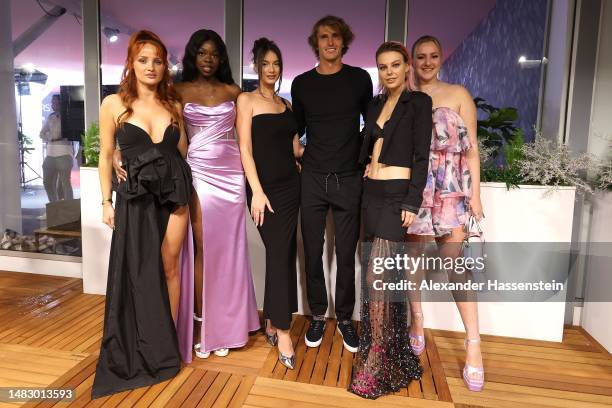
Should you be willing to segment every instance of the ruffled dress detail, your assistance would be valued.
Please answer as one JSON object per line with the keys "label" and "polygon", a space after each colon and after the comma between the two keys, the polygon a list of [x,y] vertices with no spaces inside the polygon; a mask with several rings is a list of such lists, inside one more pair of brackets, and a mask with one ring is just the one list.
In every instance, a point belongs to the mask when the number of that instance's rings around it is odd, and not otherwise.
{"label": "ruffled dress detail", "polygon": [[[166,231],[170,215],[177,207],[188,204],[190,200],[192,180],[189,167],[176,148],[181,134],[176,126],[168,126],[160,143],[154,143],[146,132],[137,126],[126,122],[115,133],[121,149],[122,161],[127,172],[127,181],[116,184],[115,227],[112,238],[108,272],[103,337],[92,390],[92,399],[130,389],[156,384],[173,377],[179,372],[181,365],[177,328],[172,318],[161,252],[161,247]],[[177,324],[179,330],[182,322],[188,321],[192,325],[192,310],[186,316],[178,315]],[[189,281],[189,277],[182,275],[180,281]],[[182,290],[181,298],[187,294]]]}
{"label": "ruffled dress detail", "polygon": [[408,234],[442,236],[450,234],[454,228],[464,225],[469,215],[468,210],[468,205],[471,194],[471,178],[467,163],[466,151],[471,148],[467,130],[463,120],[459,114],[447,107],[440,107],[433,110],[432,118],[433,124],[429,161],[427,182],[423,194],[423,202],[415,220],[408,229]]}

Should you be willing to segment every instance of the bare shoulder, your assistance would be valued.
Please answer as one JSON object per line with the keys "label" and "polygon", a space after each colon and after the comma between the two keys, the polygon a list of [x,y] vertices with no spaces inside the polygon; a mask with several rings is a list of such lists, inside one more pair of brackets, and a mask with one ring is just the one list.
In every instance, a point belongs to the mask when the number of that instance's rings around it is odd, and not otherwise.
{"label": "bare shoulder", "polygon": [[122,105],[122,103],[121,99],[118,94],[113,94],[106,96],[103,100],[101,106],[101,108],[106,109],[111,109]]}
{"label": "bare shoulder", "polygon": [[241,92],[237,97],[237,106],[243,108],[245,108],[250,107],[253,103],[253,94],[249,92]]}
{"label": "bare shoulder", "polygon": [[228,91],[232,96],[235,101],[242,92],[241,88],[236,84],[232,84],[227,86]]}
{"label": "bare shoulder", "polygon": [[470,93],[467,88],[460,84],[449,84],[449,90],[452,95],[459,100],[463,102],[467,100],[471,101],[473,99]]}
{"label": "bare shoulder", "polygon": [[108,115],[114,118],[118,117],[125,109],[122,100],[118,94],[113,94],[105,97],[102,102],[100,107],[100,111],[104,114]]}

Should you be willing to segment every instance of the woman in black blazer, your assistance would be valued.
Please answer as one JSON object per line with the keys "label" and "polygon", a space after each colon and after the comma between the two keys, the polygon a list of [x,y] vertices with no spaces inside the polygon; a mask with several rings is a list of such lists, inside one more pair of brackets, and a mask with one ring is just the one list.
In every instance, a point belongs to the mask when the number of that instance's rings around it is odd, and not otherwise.
{"label": "woman in black blazer", "polygon": [[419,379],[422,373],[418,359],[412,351],[407,330],[407,306],[405,290],[389,285],[406,282],[406,269],[398,265],[385,263],[404,251],[408,227],[414,220],[421,205],[423,189],[426,183],[432,127],[432,102],[430,97],[424,93],[408,90],[409,54],[404,46],[397,42],[385,42],[375,53],[382,93],[371,101],[367,114],[364,139],[359,160],[367,166],[362,201],[362,211],[365,234],[365,241],[371,246],[363,252],[369,252],[368,268],[363,268],[362,285],[361,323],[362,333],[349,391],[367,398],[376,398],[381,395],[397,391],[406,386],[414,379]]}

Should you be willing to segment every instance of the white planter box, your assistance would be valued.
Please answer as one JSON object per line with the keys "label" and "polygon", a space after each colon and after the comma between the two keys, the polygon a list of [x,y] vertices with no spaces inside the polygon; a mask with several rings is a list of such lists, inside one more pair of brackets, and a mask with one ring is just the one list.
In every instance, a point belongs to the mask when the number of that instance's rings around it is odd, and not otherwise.
{"label": "white planter box", "polygon": [[610,260],[611,254],[605,252],[612,242],[612,230],[610,226],[612,222],[612,192],[600,192],[593,197],[592,206],[592,215],[589,239],[590,246],[589,251],[591,255],[586,263],[587,275],[585,294],[585,301],[582,313],[582,327],[610,352],[612,351],[612,302],[603,301],[611,298],[612,281]]}
{"label": "white planter box", "polygon": [[102,209],[101,205],[102,197],[97,168],[81,167],[80,171],[81,189],[81,212],[82,234],[82,271],[84,292],[91,294],[105,294],[112,230],[102,222]]}
{"label": "white planter box", "polygon": [[[554,242],[571,243],[575,192],[575,187],[562,187],[553,192],[547,192],[548,188],[544,186],[521,185],[519,189],[512,189],[508,191],[504,183],[481,183],[481,198],[486,218],[482,222],[486,242]],[[481,333],[504,336],[553,341],[561,341],[564,323],[566,290],[558,293],[547,302],[479,302],[479,321]],[[463,331],[463,325],[454,302],[442,303],[423,303],[426,327],[458,331]],[[524,275],[528,281],[529,271],[517,270],[517,274]],[[513,259],[504,260],[504,264],[512,265]],[[570,259],[568,253],[567,260],[568,268]]]}

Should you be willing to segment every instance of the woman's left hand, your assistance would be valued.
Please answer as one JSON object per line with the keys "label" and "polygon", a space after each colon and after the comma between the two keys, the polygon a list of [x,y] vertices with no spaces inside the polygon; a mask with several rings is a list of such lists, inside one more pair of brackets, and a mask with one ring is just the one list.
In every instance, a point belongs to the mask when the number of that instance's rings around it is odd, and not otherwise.
{"label": "woman's left hand", "polygon": [[470,200],[469,205],[470,213],[475,217],[477,221],[480,221],[484,216],[482,205],[480,198],[481,197],[472,197]]}
{"label": "woman's left hand", "polygon": [[406,210],[402,210],[401,216],[402,218],[402,227],[404,228],[408,228],[412,223],[416,217],[416,216],[417,215],[412,212]]}

